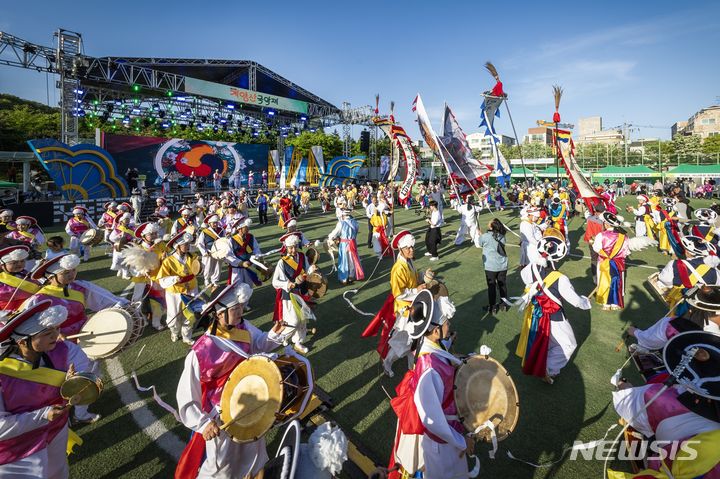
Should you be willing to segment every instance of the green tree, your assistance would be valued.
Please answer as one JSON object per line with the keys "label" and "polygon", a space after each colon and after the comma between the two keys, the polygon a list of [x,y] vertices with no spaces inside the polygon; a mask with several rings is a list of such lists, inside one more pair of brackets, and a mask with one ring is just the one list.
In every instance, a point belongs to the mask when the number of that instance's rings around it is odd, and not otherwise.
{"label": "green tree", "polygon": [[343,149],[343,143],[338,134],[334,133],[328,135],[321,129],[314,132],[306,131],[297,136],[287,138],[284,144],[295,146],[304,156],[308,154],[312,146],[321,146],[323,149],[323,157],[330,158],[342,155]]}
{"label": "green tree", "polygon": [[702,152],[709,154],[715,154],[720,153],[720,135],[715,135],[704,139],[702,146]]}
{"label": "green tree", "polygon": [[694,135],[685,136],[687,135],[677,135],[671,140],[674,155],[681,161],[697,154],[701,152],[701,138]]}

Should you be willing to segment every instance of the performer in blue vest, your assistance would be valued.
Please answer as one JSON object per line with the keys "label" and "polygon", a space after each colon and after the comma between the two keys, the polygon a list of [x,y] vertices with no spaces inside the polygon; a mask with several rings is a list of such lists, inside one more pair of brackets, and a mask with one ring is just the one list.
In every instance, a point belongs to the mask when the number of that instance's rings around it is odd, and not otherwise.
{"label": "performer in blue vest", "polygon": [[351,210],[347,209],[342,209],[341,218],[337,223],[334,229],[328,236],[329,240],[339,239],[338,266],[337,264],[338,278],[343,285],[354,282],[356,280],[363,280],[365,276],[358,254],[356,240],[359,227],[357,222],[352,216]]}

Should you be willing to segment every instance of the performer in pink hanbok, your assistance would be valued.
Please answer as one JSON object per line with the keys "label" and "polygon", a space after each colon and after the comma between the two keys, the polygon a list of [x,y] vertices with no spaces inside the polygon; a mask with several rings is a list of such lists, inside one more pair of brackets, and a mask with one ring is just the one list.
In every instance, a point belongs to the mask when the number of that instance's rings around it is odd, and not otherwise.
{"label": "performer in pink hanbok", "polygon": [[25,269],[28,256],[29,248],[24,245],[18,245],[0,249],[0,311],[15,312],[21,304],[31,296],[37,292],[39,285],[29,277],[30,273]]}
{"label": "performer in pink hanbok", "polygon": [[90,361],[79,347],[67,341],[58,341],[58,327],[66,318],[67,312],[63,306],[52,306],[51,301],[41,301],[11,317],[0,329],[0,445],[0,477],[21,479],[40,478],[63,479],[68,477],[67,449],[78,443],[78,436],[68,430],[69,414],[71,410],[60,394],[60,387],[66,379],[78,372],[90,371]]}
{"label": "performer in pink hanbok", "polygon": [[63,337],[78,333],[86,322],[88,318],[86,310],[97,312],[103,309],[118,306],[124,306],[129,303],[126,299],[116,296],[109,291],[88,281],[76,280],[77,270],[80,260],[75,254],[64,254],[44,263],[34,270],[31,276],[36,281],[44,279],[45,283],[34,296],[30,297],[26,304],[31,305],[44,300],[51,300],[53,305],[60,305],[66,308],[68,312],[66,320],[58,327]]}
{"label": "performer in pink hanbok", "polygon": [[270,332],[264,333],[243,319],[243,311],[252,294],[252,288],[245,283],[237,282],[224,288],[204,308],[200,314],[201,322],[210,321],[206,332],[197,339],[186,358],[184,368],[177,389],[178,412],[182,423],[193,431],[192,438],[181,455],[175,474],[176,478],[205,478],[224,479],[254,477],[268,460],[264,438],[244,443],[235,442],[220,426],[218,409],[224,384],[237,365],[253,354],[271,352],[281,346],[285,327],[277,321]]}
{"label": "performer in pink hanbok", "polygon": [[92,247],[80,244],[80,236],[91,228],[96,229],[97,227],[93,220],[89,217],[87,209],[81,206],[77,206],[72,210],[73,216],[66,222],[65,231],[70,237],[70,251],[79,256],[85,261],[90,260],[91,248]]}

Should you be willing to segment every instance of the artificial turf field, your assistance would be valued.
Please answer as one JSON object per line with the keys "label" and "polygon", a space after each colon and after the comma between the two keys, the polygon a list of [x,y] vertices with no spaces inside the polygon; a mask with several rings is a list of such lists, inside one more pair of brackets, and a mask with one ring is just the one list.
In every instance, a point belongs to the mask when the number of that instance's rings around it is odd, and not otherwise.
{"label": "artificial turf field", "polygon": [[[562,461],[551,467],[535,468],[507,458],[506,452],[535,464],[556,461],[575,440],[589,441],[601,438],[618,418],[612,407],[610,378],[627,357],[625,352],[615,352],[623,331],[631,323],[645,328],[661,318],[667,308],[648,291],[646,278],[669,260],[653,248],[632,254],[627,270],[625,310],[618,312],[603,312],[595,303],[589,312],[568,306],[565,312],[574,329],[578,345],[576,353],[552,386],[522,374],[518,357],[514,353],[523,317],[517,309],[488,316],[481,309],[488,301],[481,252],[468,241],[458,248],[452,243],[459,221],[457,213],[447,210],[439,262],[428,262],[423,242],[425,223],[413,211],[397,210],[395,217],[395,232],[408,227],[417,233],[416,265],[420,271],[430,267],[443,279],[458,310],[451,324],[458,334],[453,351],[463,354],[478,350],[484,344],[492,348],[492,356],[507,368],[515,382],[520,396],[520,418],[515,432],[501,444],[496,460],[488,459],[488,444],[478,444],[477,451],[482,463],[481,477],[504,478],[602,478],[603,463],[595,460]],[[84,443],[70,459],[71,478],[164,478],[173,476],[176,460],[191,432],[153,402],[150,393],[136,391],[129,373],[134,369],[142,386],[155,385],[162,399],[175,406],[175,391],[188,347],[181,342],[171,343],[167,329],[158,333],[149,326],[140,341],[103,366],[106,388],[100,400],[90,409],[103,415],[99,422],[78,429]],[[375,348],[378,340],[359,338],[370,318],[358,315],[344,301],[341,294],[348,289],[361,288],[352,300],[362,311],[377,312],[388,294],[391,259],[383,259],[371,280],[342,288],[334,275],[329,278],[329,291],[316,308],[317,332],[307,342],[317,384],[333,398],[335,405],[328,415],[384,465],[389,457],[396,421],[383,387],[392,394],[406,367],[405,360],[396,361],[394,379],[382,374]],[[128,284],[109,271],[110,261],[101,248],[95,248],[91,261],[81,264],[79,277],[120,293]],[[263,330],[269,330],[275,291],[269,282],[256,289],[246,318]],[[578,294],[588,294],[593,288],[588,259],[567,257],[558,268],[570,278]],[[321,215],[315,203],[310,214],[299,218],[299,225],[309,240],[325,238],[335,224],[334,214]],[[378,260],[366,245],[367,231],[362,209],[355,214],[361,225],[358,245],[366,275],[370,275]],[[521,296],[523,287],[518,270],[519,248],[509,246],[509,296]],[[251,227],[264,251],[276,248],[280,231],[275,224]],[[588,255],[588,245],[579,242],[584,231],[583,219],[578,217],[570,221],[571,255]],[[512,230],[519,231],[517,213],[513,210],[496,213]],[[624,374],[635,384],[642,384],[633,366],[627,366]],[[326,274],[331,270],[330,257],[322,253],[320,267]],[[619,211],[635,201],[633,196],[618,200]],[[492,216],[486,210],[479,219],[484,230]],[[270,455],[276,450],[273,431],[268,436]],[[708,206],[709,200],[692,200],[693,207]],[[518,238],[508,233],[508,245],[518,245]],[[615,462],[616,469],[629,470],[627,463]]]}

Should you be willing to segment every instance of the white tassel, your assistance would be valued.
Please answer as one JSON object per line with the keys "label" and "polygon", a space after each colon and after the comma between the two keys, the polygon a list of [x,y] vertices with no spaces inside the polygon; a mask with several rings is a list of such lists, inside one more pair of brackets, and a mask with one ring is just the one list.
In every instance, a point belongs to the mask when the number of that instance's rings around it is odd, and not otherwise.
{"label": "white tassel", "polygon": [[630,251],[640,251],[648,247],[658,245],[657,241],[645,236],[639,237],[634,237],[627,240],[627,244]]}
{"label": "white tassel", "polygon": [[327,471],[334,476],[342,470],[342,465],[347,459],[348,440],[339,427],[333,427],[330,423],[326,422],[318,427],[309,438],[309,445],[311,448],[311,458],[313,462],[318,469]]}
{"label": "white tassel", "polygon": [[130,245],[120,252],[123,264],[140,275],[145,275],[155,270],[159,267],[159,259],[157,255],[150,251],[146,251],[142,246],[136,245]]}

